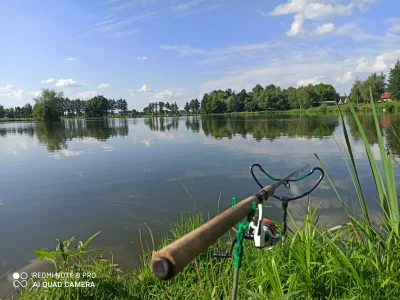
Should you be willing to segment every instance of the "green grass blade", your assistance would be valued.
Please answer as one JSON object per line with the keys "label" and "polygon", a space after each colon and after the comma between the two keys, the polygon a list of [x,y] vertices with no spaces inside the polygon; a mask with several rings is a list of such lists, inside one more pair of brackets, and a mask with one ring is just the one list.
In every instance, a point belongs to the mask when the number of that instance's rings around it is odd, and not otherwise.
{"label": "green grass blade", "polygon": [[[366,205],[359,178],[353,154],[348,135],[343,116],[338,104],[336,104],[339,110],[340,117],[341,121],[346,144],[350,157],[350,161],[354,175],[352,177],[354,185],[355,186],[358,197],[362,210],[365,222],[366,222],[366,226],[365,227],[368,232],[370,232],[371,224],[370,222],[368,210]],[[359,122],[359,121],[357,116],[352,105],[350,105],[350,108],[352,112],[354,111],[355,116],[357,124],[358,126]],[[360,133],[362,129],[362,127],[361,126]]]}

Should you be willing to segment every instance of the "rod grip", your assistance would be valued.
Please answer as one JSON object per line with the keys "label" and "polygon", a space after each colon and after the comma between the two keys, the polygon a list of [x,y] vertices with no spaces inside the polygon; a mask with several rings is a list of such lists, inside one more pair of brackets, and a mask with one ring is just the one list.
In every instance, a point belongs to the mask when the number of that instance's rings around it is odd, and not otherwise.
{"label": "rod grip", "polygon": [[[253,202],[259,203],[260,199],[255,196],[250,196],[233,206],[196,229],[192,231],[158,251],[153,253],[151,264],[152,271],[160,280],[167,280],[171,279],[185,268],[193,260],[210,246],[219,238],[236,224],[246,217],[251,211]],[[262,189],[267,191],[270,196],[274,191],[270,185]]]}

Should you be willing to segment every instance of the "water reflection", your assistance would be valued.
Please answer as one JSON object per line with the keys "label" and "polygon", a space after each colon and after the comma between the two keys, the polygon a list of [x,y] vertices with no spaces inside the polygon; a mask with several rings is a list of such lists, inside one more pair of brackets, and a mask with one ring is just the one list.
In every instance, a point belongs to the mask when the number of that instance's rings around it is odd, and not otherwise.
{"label": "water reflection", "polygon": [[[201,131],[207,136],[217,139],[227,138],[232,139],[236,136],[240,136],[245,139],[250,136],[257,141],[266,140],[273,141],[283,136],[310,139],[314,138],[321,139],[331,136],[340,125],[340,120],[338,116],[326,116],[322,117],[310,115],[254,115],[250,116],[202,116],[135,119],[107,119],[99,121],[73,120],[66,120],[62,122],[48,123],[8,123],[0,125],[0,138],[9,135],[23,135],[32,138],[36,136],[41,145],[45,145],[48,151],[53,152],[68,148],[68,142],[74,139],[94,138],[100,141],[105,141],[113,137],[123,137],[129,134],[128,122],[132,125],[143,124],[152,131],[163,132],[178,131],[181,123],[185,126],[187,130],[196,133]],[[400,155],[400,140],[396,130],[400,127],[400,117],[395,115],[380,115],[379,122],[384,138],[390,150],[396,155]],[[378,139],[372,114],[359,114],[360,123],[363,127],[369,143],[372,146],[378,143]],[[356,141],[361,141],[361,135],[353,117],[347,115],[346,122],[351,136]]]}
{"label": "water reflection", "polygon": [[169,117],[167,118],[148,118],[144,120],[145,125],[149,127],[151,131],[158,131],[162,132],[169,131],[172,129],[176,131],[177,129],[178,131],[179,123],[179,117]]}
{"label": "water reflection", "polygon": [[[252,137],[258,141],[265,139],[272,141],[282,136],[312,138],[322,138],[331,135],[339,124],[338,117],[333,116],[322,119],[317,116],[309,116],[305,115],[295,116],[288,115],[283,117],[278,115],[256,116],[250,118],[243,116],[222,116],[202,117],[202,127],[204,132],[207,136],[211,136],[218,139],[226,137],[231,139],[238,134],[245,138],[248,134],[252,134]],[[187,119],[186,124],[192,123]],[[191,126],[187,125],[188,129]]]}
{"label": "water reflection", "polygon": [[123,137],[128,135],[129,131],[127,119],[107,119],[99,121],[71,120],[66,120],[62,122],[43,122],[16,124],[7,124],[7,126],[0,128],[0,136],[6,138],[7,134],[14,135],[26,135],[32,138],[35,134],[40,144],[45,146],[49,152],[57,151],[68,148],[68,141],[75,139],[83,139],[89,137],[96,139],[99,141],[105,141],[111,138],[120,136]]}

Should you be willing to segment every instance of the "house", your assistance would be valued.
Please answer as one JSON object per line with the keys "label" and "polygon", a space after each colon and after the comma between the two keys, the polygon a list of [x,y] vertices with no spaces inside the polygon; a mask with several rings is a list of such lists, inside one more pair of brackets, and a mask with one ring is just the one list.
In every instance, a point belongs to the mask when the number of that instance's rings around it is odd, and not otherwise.
{"label": "house", "polygon": [[385,92],[380,95],[380,99],[385,102],[389,102],[393,101],[391,99],[391,93],[389,92]]}
{"label": "house", "polygon": [[346,96],[341,96],[340,95],[338,104],[341,105],[345,104],[346,102]]}

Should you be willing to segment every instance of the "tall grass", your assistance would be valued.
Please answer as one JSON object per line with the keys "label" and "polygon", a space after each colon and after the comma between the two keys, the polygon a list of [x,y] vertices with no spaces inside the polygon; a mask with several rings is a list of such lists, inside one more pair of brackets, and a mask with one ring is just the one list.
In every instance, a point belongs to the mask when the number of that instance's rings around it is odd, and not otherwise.
{"label": "tall grass", "polygon": [[[358,172],[341,109],[337,107],[341,117],[348,155],[348,166],[363,214],[360,219],[350,213],[324,166],[323,162],[319,160],[326,173],[328,179],[346,211],[349,222],[330,228],[318,226],[318,202],[314,205],[308,202],[307,211],[301,222],[296,222],[293,217],[289,214],[292,225],[283,244],[279,244],[271,251],[259,251],[248,242],[244,244],[244,258],[240,273],[238,299],[397,299],[400,294],[400,250],[398,201],[392,156],[384,146],[375,105],[371,98],[371,102],[380,150],[379,166],[371,151],[367,139],[354,107],[350,105],[350,112],[355,119],[364,143],[382,210],[380,224],[372,226],[366,202],[369,196],[363,193]],[[194,261],[180,274],[171,281],[165,282],[158,280],[149,269],[152,252],[155,248],[154,241],[150,247],[143,245],[142,266],[132,272],[122,274],[113,262],[95,258],[72,267],[79,271],[90,270],[97,273],[96,288],[83,288],[30,289],[23,291],[22,299],[229,299],[232,287],[233,261],[213,258],[213,253],[228,248],[230,241],[226,243],[221,240],[211,247]],[[162,247],[204,223],[203,214],[196,212],[191,215],[182,215],[157,247]]]}

